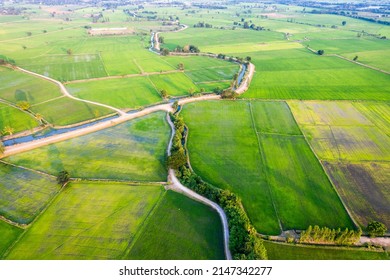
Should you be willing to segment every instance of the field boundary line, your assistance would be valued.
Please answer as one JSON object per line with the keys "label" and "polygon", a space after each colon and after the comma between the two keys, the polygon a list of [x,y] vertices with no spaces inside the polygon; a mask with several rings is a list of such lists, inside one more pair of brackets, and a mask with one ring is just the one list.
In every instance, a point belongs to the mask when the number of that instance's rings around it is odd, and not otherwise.
{"label": "field boundary line", "polygon": [[318,156],[314,151],[313,147],[310,144],[305,134],[301,129],[290,107],[287,102],[286,102],[293,118],[302,134],[307,144],[312,152],[319,163],[322,170],[326,176],[327,179],[330,183],[332,187],[339,199],[352,222],[356,228],[360,228],[358,224],[355,220],[351,213],[351,212],[341,197],[336,187],[331,179],[329,174],[326,171],[321,161]]}
{"label": "field boundary line", "polygon": [[129,254],[141,235],[144,231],[149,223],[150,220],[153,216],[162,203],[168,191],[164,189],[160,194],[160,195],[157,201],[144,219],[139,226],[137,231],[135,232],[134,236],[124,251],[122,256],[121,259],[125,259],[125,257]]}
{"label": "field boundary line", "polygon": [[61,96],[47,100],[39,103],[33,104],[30,106],[32,107],[47,103],[58,99],[64,98],[67,96],[62,95]]}
{"label": "field boundary line", "polygon": [[259,137],[259,133],[256,128],[256,126],[253,115],[252,105],[250,101],[248,103],[249,106],[252,125],[252,128],[255,134],[257,140],[258,148],[259,153],[262,161],[262,167],[259,166],[261,171],[264,173],[266,182],[271,200],[273,205],[274,211],[278,220],[279,228],[280,226],[281,233],[283,233],[283,228],[281,220],[278,213],[276,205],[275,200],[272,193],[269,181],[268,172],[266,169],[266,161],[265,156],[262,150],[262,147],[261,140]]}
{"label": "field boundary line", "polygon": [[98,55],[100,60],[101,60],[103,67],[104,71],[106,74],[106,76],[110,76],[107,70],[107,68],[104,61],[103,56],[102,58],[101,53],[99,50]]}
{"label": "field boundary line", "polygon": [[10,225],[14,226],[18,228],[23,229],[27,228],[28,224],[24,224],[16,222],[10,219],[9,219],[2,215],[0,215],[0,220]]}
{"label": "field boundary line", "polygon": [[137,66],[141,73],[139,74],[144,74],[145,73],[143,69],[138,63],[134,57],[133,61],[136,66]]}
{"label": "field boundary line", "polygon": [[6,165],[9,165],[18,168],[26,170],[32,172],[42,175],[54,178],[56,178],[57,177],[53,175],[45,172],[33,169],[19,165],[14,164],[0,159],[0,162]]}

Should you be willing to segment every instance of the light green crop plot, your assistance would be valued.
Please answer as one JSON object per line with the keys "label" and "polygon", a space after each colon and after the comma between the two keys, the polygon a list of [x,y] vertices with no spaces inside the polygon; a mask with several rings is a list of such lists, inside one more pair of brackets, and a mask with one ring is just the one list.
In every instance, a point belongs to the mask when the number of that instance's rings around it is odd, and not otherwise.
{"label": "light green crop plot", "polygon": [[170,130],[165,120],[165,113],[159,112],[124,123],[117,126],[86,135],[43,147],[7,158],[6,160],[21,165],[48,172],[55,175],[62,170],[67,170],[72,177],[128,180],[137,181],[166,181],[167,171],[165,165],[166,155],[165,155],[170,133]]}
{"label": "light green crop plot", "polygon": [[137,185],[133,186],[122,184],[98,183],[87,183],[72,183],[61,193],[44,213],[25,234],[5,258],[13,259],[120,259],[141,226],[163,193],[163,188],[155,185]]}
{"label": "light green crop plot", "polygon": [[156,103],[162,100],[160,95],[147,77],[134,77],[130,78],[116,79],[85,82],[82,83],[68,84],[67,87],[73,95],[86,100],[90,100],[120,108],[135,108],[146,105]]}
{"label": "light green crop plot", "polygon": [[39,103],[61,96],[61,94],[57,86],[50,82],[34,76],[4,67],[0,67],[0,98],[4,99],[15,104],[22,101],[26,101],[33,105]]}
{"label": "light green crop plot", "polygon": [[149,76],[150,80],[157,90],[161,91],[163,89],[167,91],[168,95],[173,96],[181,96],[189,94],[189,89],[193,89],[196,91],[200,90],[197,87],[190,78],[183,73],[173,73],[171,74],[157,75],[153,75]]}
{"label": "light green crop plot", "polygon": [[5,127],[8,126],[14,129],[14,133],[34,128],[34,127],[38,126],[38,122],[30,115],[26,113],[11,106],[1,103],[0,104],[0,133],[3,132]]}
{"label": "light green crop plot", "polygon": [[22,229],[16,227],[6,223],[6,222],[0,220],[0,259],[5,252],[8,248],[17,238],[23,231]]}
{"label": "light green crop plot", "polygon": [[256,67],[256,71],[249,89],[243,96],[250,98],[295,99],[327,100],[331,99],[362,100],[389,100],[390,92],[390,80],[389,75],[370,69],[355,64],[336,57],[325,57],[310,53],[305,50],[291,50],[286,51],[255,53],[251,53],[252,61]]}
{"label": "light green crop plot", "polygon": [[142,260],[163,259],[176,259],[180,260],[197,259],[224,259],[222,227],[218,214],[213,210],[202,204],[194,201],[180,194],[168,191],[164,198],[148,222],[147,226],[141,231],[138,239],[133,246],[126,258]]}

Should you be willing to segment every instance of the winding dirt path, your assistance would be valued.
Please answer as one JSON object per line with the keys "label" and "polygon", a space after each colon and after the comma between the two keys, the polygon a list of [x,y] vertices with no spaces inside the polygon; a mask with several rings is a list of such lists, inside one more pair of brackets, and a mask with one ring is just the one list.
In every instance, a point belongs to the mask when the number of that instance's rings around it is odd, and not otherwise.
{"label": "winding dirt path", "polygon": [[56,84],[60,89],[61,93],[65,96],[75,100],[95,105],[105,107],[112,110],[117,112],[120,115],[125,115],[127,114],[123,111],[117,108],[104,104],[87,100],[82,99],[75,97],[69,93],[64,85],[60,82],[56,80],[51,78],[34,72],[18,67],[16,67],[16,69],[22,72],[41,78],[49,81]]}

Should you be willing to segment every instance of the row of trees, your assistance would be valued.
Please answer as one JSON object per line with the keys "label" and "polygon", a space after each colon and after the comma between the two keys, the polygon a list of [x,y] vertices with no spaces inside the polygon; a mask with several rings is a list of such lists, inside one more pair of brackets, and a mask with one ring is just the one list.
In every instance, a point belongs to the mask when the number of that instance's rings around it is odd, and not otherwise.
{"label": "row of trees", "polygon": [[347,228],[342,231],[339,227],[336,231],[336,229],[332,229],[325,227],[320,227],[317,225],[313,226],[315,227],[309,226],[308,229],[302,232],[299,241],[302,243],[322,243],[342,245],[351,245],[358,241],[362,233],[360,229],[356,231],[354,230],[350,230]]}
{"label": "row of trees", "polygon": [[193,25],[194,28],[212,28],[213,26],[213,25],[208,23],[202,22],[198,22],[198,23]]}
{"label": "row of trees", "polygon": [[185,144],[185,135],[186,131],[184,122],[182,118],[176,115],[170,115],[176,129],[172,145],[171,155],[168,159],[169,166],[177,171],[179,178],[183,184],[203,196],[219,204],[224,210],[227,216],[228,220],[230,236],[229,245],[233,258],[238,260],[241,259],[246,260],[267,259],[267,253],[262,240],[258,235],[242,207],[241,200],[234,194],[228,190],[223,190],[216,188],[205,182],[197,175],[189,169],[187,162],[187,157],[184,146]]}

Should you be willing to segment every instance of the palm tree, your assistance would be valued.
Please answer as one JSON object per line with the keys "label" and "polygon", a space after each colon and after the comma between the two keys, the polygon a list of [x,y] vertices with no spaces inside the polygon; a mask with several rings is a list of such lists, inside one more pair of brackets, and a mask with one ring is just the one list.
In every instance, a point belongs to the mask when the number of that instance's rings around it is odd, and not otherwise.
{"label": "palm tree", "polygon": [[6,134],[13,135],[14,131],[15,131],[14,128],[10,127],[11,126],[6,126],[5,128],[4,126],[3,133]]}
{"label": "palm tree", "polygon": [[2,141],[0,141],[0,155],[4,153],[5,149],[4,145]]}
{"label": "palm tree", "polygon": [[44,123],[41,121],[43,121],[43,117],[40,113],[36,113],[35,116],[35,117],[40,123]]}

